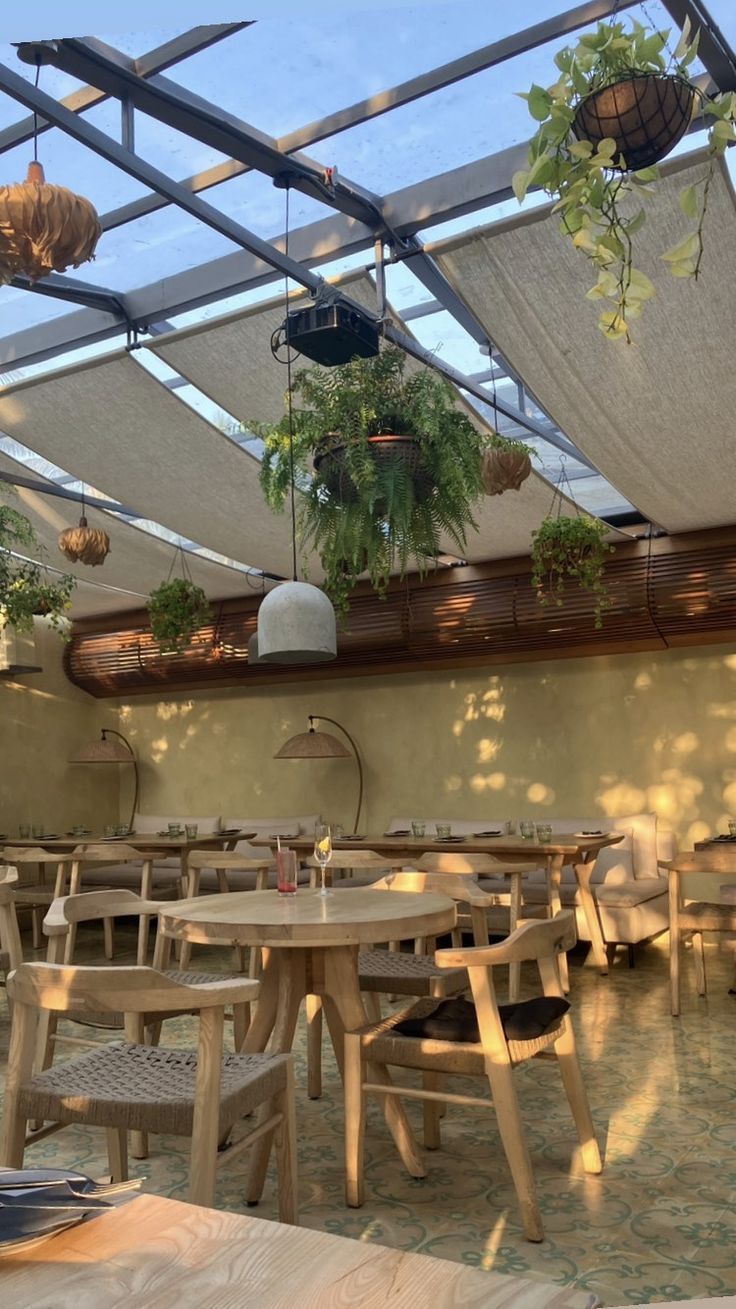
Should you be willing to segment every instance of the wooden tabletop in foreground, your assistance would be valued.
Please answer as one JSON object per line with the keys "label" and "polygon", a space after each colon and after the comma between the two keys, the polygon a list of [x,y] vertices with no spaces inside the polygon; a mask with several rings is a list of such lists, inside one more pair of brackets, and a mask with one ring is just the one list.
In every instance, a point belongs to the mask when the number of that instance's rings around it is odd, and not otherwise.
{"label": "wooden tabletop in foreground", "polygon": [[15,1256],[0,1258],[0,1282],[4,1303],[16,1309],[193,1309],[385,1309],[530,1309],[592,1309],[598,1302],[595,1296],[545,1282],[471,1269],[461,1264],[232,1213],[206,1209],[151,1195],[145,1195]]}

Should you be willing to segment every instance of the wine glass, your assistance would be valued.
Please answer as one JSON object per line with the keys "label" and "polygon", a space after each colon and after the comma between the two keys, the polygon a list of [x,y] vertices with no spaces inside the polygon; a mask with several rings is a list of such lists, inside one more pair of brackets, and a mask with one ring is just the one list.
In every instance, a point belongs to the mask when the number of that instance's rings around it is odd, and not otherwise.
{"label": "wine glass", "polygon": [[314,856],[320,867],[321,877],[321,888],[319,894],[323,896],[331,895],[331,891],[325,884],[326,868],[332,856],[332,842],[330,825],[319,821],[315,826],[314,849]]}

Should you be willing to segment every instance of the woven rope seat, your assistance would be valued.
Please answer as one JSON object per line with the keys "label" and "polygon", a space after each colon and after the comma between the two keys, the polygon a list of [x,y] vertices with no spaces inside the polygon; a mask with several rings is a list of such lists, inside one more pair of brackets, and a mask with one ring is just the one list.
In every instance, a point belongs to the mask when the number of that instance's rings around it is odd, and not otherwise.
{"label": "woven rope seat", "polygon": [[[408,1010],[389,1016],[365,1035],[366,1058],[370,1061],[372,1054],[378,1062],[420,1069],[441,1070],[446,1066],[449,1050],[462,1058],[462,1074],[467,1075],[482,1075],[486,1072],[482,1044],[457,1041],[450,1042],[427,1038],[408,1037],[394,1031],[396,1024],[409,1017],[418,1018],[430,1015],[436,1003],[433,999],[420,1000]],[[507,1042],[510,1057],[513,1062],[521,1062],[544,1050],[554,1043],[562,1033],[563,1019],[554,1028],[536,1039]]]}
{"label": "woven rope seat", "polygon": [[[115,1042],[63,1062],[35,1075],[20,1091],[20,1110],[27,1116],[65,1123],[78,1121],[108,1127],[112,1121],[124,1129],[185,1135],[192,1134],[197,1055],[193,1052]],[[288,1055],[244,1055],[227,1054],[222,1061],[221,1101],[219,1127],[222,1136],[237,1119],[287,1088]]]}
{"label": "woven rope seat", "polygon": [[439,969],[431,956],[382,950],[360,951],[358,958],[359,988],[366,991],[381,991],[390,990],[398,994],[417,994],[417,987],[424,982],[428,994],[433,983],[439,985],[444,993],[454,993],[465,990],[468,984],[467,970],[463,969]]}

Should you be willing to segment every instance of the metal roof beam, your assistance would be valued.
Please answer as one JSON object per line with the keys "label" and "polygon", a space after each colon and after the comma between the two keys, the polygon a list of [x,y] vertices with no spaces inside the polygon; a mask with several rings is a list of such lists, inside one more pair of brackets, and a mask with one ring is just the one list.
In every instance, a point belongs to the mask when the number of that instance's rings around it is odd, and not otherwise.
{"label": "metal roof beam", "polygon": [[736,91],[736,55],[726,38],[711,16],[702,0],[663,0],[664,5],[679,28],[683,27],[686,19],[690,20],[693,33],[700,31],[698,57],[721,92]]}
{"label": "metal roof beam", "polygon": [[111,314],[122,317],[124,322],[130,323],[130,316],[124,295],[110,289],[98,287],[79,280],[52,273],[47,275],[41,280],[33,281],[25,275],[16,275],[9,284],[16,288],[57,299],[65,300],[94,309],[101,309]]}
{"label": "metal roof beam", "polygon": [[[177,63],[248,26],[248,22],[197,26],[130,62],[138,75],[145,78],[161,72]],[[88,85],[71,93],[59,102],[73,113],[82,113],[108,98],[107,94],[95,86]],[[0,154],[33,139],[34,126],[33,117],[30,116],[0,131]],[[38,133],[44,133],[54,125],[39,116]]]}
{"label": "metal roof beam", "polygon": [[0,482],[28,489],[40,494],[47,495],[78,503],[83,503],[88,506],[123,516],[136,518],[140,516],[139,512],[116,502],[106,500],[71,490],[61,483],[36,479],[18,474],[0,471]]}

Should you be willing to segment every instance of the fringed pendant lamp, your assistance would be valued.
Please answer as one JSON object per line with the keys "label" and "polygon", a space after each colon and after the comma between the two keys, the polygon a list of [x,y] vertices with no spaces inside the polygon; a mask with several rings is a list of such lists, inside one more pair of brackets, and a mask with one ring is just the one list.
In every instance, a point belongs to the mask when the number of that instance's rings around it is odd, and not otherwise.
{"label": "fringed pendant lamp", "polygon": [[[71,267],[75,268],[92,259],[102,231],[95,208],[87,199],[64,187],[46,183],[43,169],[37,155],[37,116],[34,112],[34,154],[25,182],[0,187],[0,284],[9,283],[17,274],[23,274],[35,281],[53,272],[62,273]],[[41,60],[38,56],[36,63],[36,87],[38,83]]]}
{"label": "fringed pendant lamp", "polygon": [[[324,662],[336,658],[337,652],[335,611],[327,595],[318,587],[298,581],[296,526],[296,494],[294,473],[291,353],[288,349],[286,358],[287,370],[287,399],[289,426],[292,548],[292,580],[277,586],[263,598],[258,614],[257,649],[259,662],[282,664],[303,664]],[[289,211],[289,187],[287,178],[286,197],[285,251],[288,255]],[[285,283],[286,311],[288,315],[288,276]]]}
{"label": "fringed pendant lamp", "polygon": [[89,527],[85,513],[84,490],[82,496],[82,510],[78,526],[64,529],[58,537],[58,548],[71,562],[79,562],[88,566],[101,566],[110,551],[110,538],[104,530]]}

